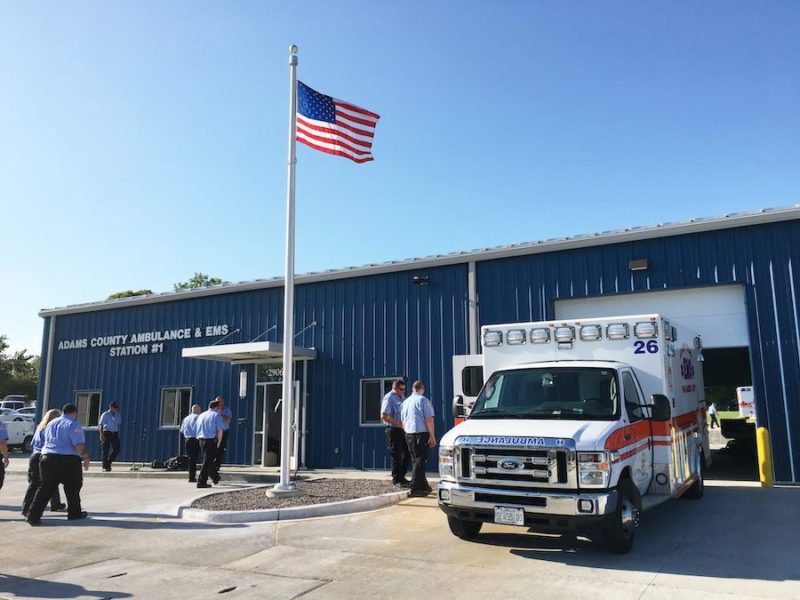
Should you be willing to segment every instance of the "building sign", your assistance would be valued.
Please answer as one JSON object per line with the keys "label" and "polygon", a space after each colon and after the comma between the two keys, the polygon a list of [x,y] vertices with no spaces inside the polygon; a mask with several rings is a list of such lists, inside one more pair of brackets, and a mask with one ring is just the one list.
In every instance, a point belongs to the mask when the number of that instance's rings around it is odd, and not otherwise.
{"label": "building sign", "polygon": [[191,327],[158,331],[151,331],[66,340],[59,341],[57,350],[76,350],[92,348],[107,348],[110,357],[116,357],[162,353],[165,347],[164,342],[182,340],[224,336],[229,333],[229,326],[225,324],[200,327]]}

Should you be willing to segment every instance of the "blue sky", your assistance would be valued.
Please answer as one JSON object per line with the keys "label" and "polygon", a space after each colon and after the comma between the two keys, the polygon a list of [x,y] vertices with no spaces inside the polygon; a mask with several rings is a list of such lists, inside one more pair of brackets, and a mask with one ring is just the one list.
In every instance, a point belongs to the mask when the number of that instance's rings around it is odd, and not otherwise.
{"label": "blue sky", "polygon": [[287,120],[287,45],[300,45],[300,78],[314,88],[381,113],[372,162],[364,165],[298,147],[297,269],[301,272],[790,204],[800,202],[800,5],[796,2],[427,2],[88,1],[0,3],[0,220],[5,255],[0,268],[0,331],[9,335],[13,347],[40,348],[39,308],[102,299],[121,288],[167,290],[197,270],[234,281],[282,274]]}

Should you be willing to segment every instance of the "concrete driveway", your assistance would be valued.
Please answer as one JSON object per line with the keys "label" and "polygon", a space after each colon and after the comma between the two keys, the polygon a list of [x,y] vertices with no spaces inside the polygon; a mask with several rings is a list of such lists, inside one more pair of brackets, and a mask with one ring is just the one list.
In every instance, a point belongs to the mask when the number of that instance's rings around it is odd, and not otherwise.
{"label": "concrete driveway", "polygon": [[609,555],[596,550],[589,542],[528,534],[512,527],[486,526],[476,542],[463,542],[450,535],[445,520],[432,499],[414,499],[371,513],[294,522],[229,525],[188,523],[167,515],[197,490],[180,481],[87,479],[83,501],[93,519],[71,524],[62,517],[48,517],[46,526],[31,528],[20,519],[18,503],[25,485],[22,476],[9,476],[0,495],[0,525],[3,547],[0,587],[1,598],[297,598],[395,598],[422,596],[440,598],[617,598],[622,599],[703,598],[708,600],[738,598],[800,598],[800,561],[798,557],[800,488],[763,490],[750,482],[709,482],[704,500],[671,502],[645,514],[634,551],[628,556]]}

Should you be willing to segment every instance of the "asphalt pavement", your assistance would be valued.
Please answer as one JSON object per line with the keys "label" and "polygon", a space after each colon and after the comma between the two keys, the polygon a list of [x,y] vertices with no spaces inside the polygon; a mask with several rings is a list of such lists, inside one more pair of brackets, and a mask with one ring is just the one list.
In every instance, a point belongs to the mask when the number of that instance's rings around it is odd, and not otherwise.
{"label": "asphalt pavement", "polygon": [[[800,598],[800,562],[796,549],[800,534],[800,520],[796,518],[800,488],[763,489],[749,481],[721,480],[709,481],[702,501],[675,500],[646,513],[631,555],[607,555],[587,540],[529,534],[523,529],[489,525],[473,543],[454,539],[433,499],[412,499],[374,512],[290,522],[223,525],[185,522],[174,516],[177,507],[202,491],[175,479],[87,478],[82,499],[92,519],[70,523],[62,516],[45,515],[44,525],[35,529],[25,524],[18,511],[25,483],[21,474],[10,474],[0,495],[0,525],[4,549],[0,578],[0,598],[300,598],[404,598],[422,595],[434,598],[571,598],[665,599],[676,597],[715,600],[739,598]],[[224,488],[241,489],[248,484],[226,483]]]}

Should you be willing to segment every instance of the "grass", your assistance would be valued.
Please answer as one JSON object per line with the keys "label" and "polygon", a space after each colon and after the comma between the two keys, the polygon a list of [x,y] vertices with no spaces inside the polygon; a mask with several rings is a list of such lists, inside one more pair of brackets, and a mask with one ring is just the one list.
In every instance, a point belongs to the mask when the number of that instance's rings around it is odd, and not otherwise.
{"label": "grass", "polygon": [[[740,418],[739,411],[718,411],[717,418],[720,423],[722,419],[736,419]],[[707,423],[710,424],[711,422],[710,416],[707,413]]]}

